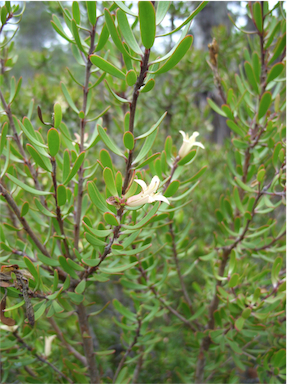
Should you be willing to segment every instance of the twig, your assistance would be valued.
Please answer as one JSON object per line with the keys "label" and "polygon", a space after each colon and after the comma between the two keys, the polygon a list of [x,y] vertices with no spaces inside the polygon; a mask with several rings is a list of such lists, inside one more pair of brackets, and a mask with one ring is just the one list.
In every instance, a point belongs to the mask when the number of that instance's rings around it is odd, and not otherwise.
{"label": "twig", "polygon": [[93,343],[90,331],[88,322],[88,318],[85,307],[82,303],[77,306],[77,311],[79,322],[80,330],[83,342],[84,350],[86,358],[89,371],[90,379],[90,384],[100,384],[100,378],[94,353],[93,348]]}
{"label": "twig", "polygon": [[[51,256],[43,244],[39,241],[37,237],[27,222],[24,216],[22,218],[19,208],[10,194],[3,186],[0,180],[0,193],[5,199],[14,212],[18,219],[20,221],[24,228],[42,254],[46,256],[47,257],[51,258]],[[65,280],[67,276],[67,273],[59,268],[57,268],[61,280]],[[45,268],[51,272],[51,270],[48,266],[48,268],[49,269]],[[78,283],[77,281],[76,286]],[[72,282],[75,283],[75,281]]]}
{"label": "twig", "polygon": [[258,251],[266,249],[273,245],[275,243],[282,237],[286,235],[286,229],[282,234],[273,239],[270,243],[258,248],[254,248],[254,251]]}
{"label": "twig", "polygon": [[[80,233],[80,225],[82,208],[83,188],[84,179],[83,174],[84,176],[84,161],[78,172],[78,188],[77,207],[75,221],[75,226],[74,233],[75,237],[74,244],[75,248],[78,250],[79,237]],[[87,100],[89,89],[89,82],[91,71],[92,64],[89,58],[86,60],[85,83],[83,89],[83,101],[82,110],[86,115]],[[80,152],[84,151],[84,136],[86,123],[85,116],[80,123]],[[94,42],[95,42],[96,24],[92,28],[90,39],[90,46],[88,56],[90,56],[94,51],[95,47]]]}
{"label": "twig", "polygon": [[[40,361],[48,365],[56,372],[66,380],[70,383],[73,384],[73,381],[63,373],[51,363],[43,357],[39,356],[37,353],[33,353],[33,357],[34,356]],[[14,337],[29,351],[32,352],[33,350],[34,349],[27,344],[25,342],[19,335],[16,330],[15,332],[13,332]]]}
{"label": "twig", "polygon": [[38,239],[26,220],[25,217],[22,217],[19,209],[14,200],[10,194],[3,186],[1,182],[0,183],[0,192],[14,212],[18,219],[21,223],[23,226],[25,230],[29,235],[39,250],[47,257],[51,258],[50,254],[40,241]]}
{"label": "twig", "polygon": [[143,346],[140,346],[140,356],[137,363],[136,367],[134,371],[133,379],[132,380],[132,384],[136,384],[138,380],[139,375],[143,362]]}
{"label": "twig", "polygon": [[129,346],[121,360],[119,364],[113,379],[113,384],[115,383],[118,376],[123,366],[128,355],[131,351],[133,347],[137,342],[138,339],[140,335],[141,325],[141,321],[140,317],[137,318],[138,322],[138,325],[135,336],[132,342]]}
{"label": "twig", "polygon": [[[141,70],[136,82],[134,86],[132,101],[130,104],[130,110],[129,131],[133,134],[134,132],[134,122],[137,103],[140,88],[143,86],[149,65],[148,64],[150,52],[150,49],[146,49],[141,63]],[[123,195],[125,194],[129,184],[131,176],[131,168],[133,156],[133,150],[129,150],[128,161],[127,159],[125,177],[122,190]]]}
{"label": "twig", "polygon": [[72,354],[85,366],[87,366],[87,359],[72,347],[65,339],[62,332],[58,326],[55,320],[52,317],[48,319],[50,323],[54,329],[58,336],[61,341]]}
{"label": "twig", "polygon": [[66,254],[66,258],[67,257],[71,258],[67,241],[64,230],[64,224],[62,219],[60,206],[58,205],[57,190],[56,170],[56,162],[54,158],[51,159],[52,169],[52,177],[54,189],[54,196],[56,207],[56,211],[57,219],[63,239],[62,238],[64,245]]}

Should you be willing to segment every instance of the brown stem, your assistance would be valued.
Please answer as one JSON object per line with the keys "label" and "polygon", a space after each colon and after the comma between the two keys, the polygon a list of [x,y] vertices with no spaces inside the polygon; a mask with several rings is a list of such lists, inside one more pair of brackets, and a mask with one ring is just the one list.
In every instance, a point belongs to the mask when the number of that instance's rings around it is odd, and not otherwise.
{"label": "brown stem", "polygon": [[93,342],[88,322],[88,318],[85,307],[82,302],[81,304],[77,306],[77,311],[79,322],[80,330],[83,342],[84,350],[87,362],[90,378],[90,384],[100,384],[100,378],[94,353],[93,348]]}
{"label": "brown stem", "polygon": [[138,380],[139,374],[142,367],[143,361],[143,348],[141,345],[139,349],[140,351],[140,356],[137,363],[136,367],[134,371],[133,379],[132,380],[132,384],[136,384]]}
{"label": "brown stem", "polygon": [[[25,218],[26,217],[21,217],[21,214],[19,208],[10,194],[3,186],[0,180],[0,193],[5,199],[23,226],[28,235],[29,235],[41,253],[47,257],[51,258],[51,256],[43,244],[39,241],[37,237],[27,222]],[[59,276],[61,280],[65,280],[68,274],[59,268],[57,268],[59,273]],[[46,270],[48,270],[52,272],[50,268]]]}
{"label": "brown stem", "polygon": [[[133,134],[134,132],[134,122],[135,116],[138,97],[140,88],[143,86],[146,75],[147,74],[149,57],[150,53],[150,49],[146,49],[141,63],[141,70],[136,82],[134,86],[132,101],[130,104],[130,110],[129,131]],[[133,156],[133,151],[135,151],[130,149],[128,159],[126,164],[126,168],[125,177],[122,190],[122,194],[125,194],[129,184],[132,172],[131,168]]]}
{"label": "brown stem", "polygon": [[58,336],[61,341],[70,352],[86,367],[87,365],[87,359],[71,346],[65,339],[62,332],[58,326],[55,320],[52,317],[48,319],[50,323],[54,329]]}
{"label": "brown stem", "polygon": [[56,207],[56,211],[57,219],[63,239],[62,239],[64,244],[66,255],[66,257],[71,258],[69,251],[69,247],[67,241],[64,230],[64,225],[61,214],[61,210],[58,204],[57,193],[57,189],[56,170],[56,162],[54,158],[51,159],[52,169],[52,177],[54,189],[54,196]]}
{"label": "brown stem", "polygon": [[273,245],[275,243],[282,237],[286,235],[286,229],[282,234],[273,239],[270,243],[258,248],[255,248],[254,251],[258,251],[266,249]]}
{"label": "brown stem", "polygon": [[[83,178],[84,172],[84,161],[78,172],[78,188],[77,205],[74,234],[75,236],[74,247],[78,250],[79,237],[80,233],[80,226],[82,207],[83,190],[84,176]],[[92,64],[88,56],[86,66],[85,79],[85,83],[83,89],[83,101],[82,110],[86,115],[87,100],[89,89],[89,82],[91,71]],[[84,151],[84,136],[86,123],[85,116],[80,122],[80,152]],[[95,41],[96,25],[92,27],[90,39],[89,57],[93,53],[95,48],[94,41]]]}
{"label": "brown stem", "polygon": [[113,379],[113,384],[115,383],[118,376],[124,364],[127,357],[131,351],[133,347],[137,342],[138,339],[140,335],[141,325],[141,320],[138,316],[138,325],[135,336],[132,342],[129,346],[121,360],[119,364]]}
{"label": "brown stem", "polygon": [[[41,362],[48,365],[56,372],[62,377],[70,383],[73,384],[73,381],[47,360],[43,357],[38,355],[37,353],[33,353],[33,357],[34,356]],[[32,352],[33,350],[34,349],[27,344],[25,342],[19,335],[16,330],[15,332],[13,332],[14,337],[18,340],[18,342],[22,344],[28,351]]]}
{"label": "brown stem", "polygon": [[14,200],[7,190],[5,189],[1,183],[0,184],[0,192],[14,212],[18,219],[21,223],[26,231],[34,242],[38,249],[46,256],[50,258],[51,258],[50,254],[40,241],[38,239],[29,225],[24,217],[21,217],[21,214],[19,209]]}

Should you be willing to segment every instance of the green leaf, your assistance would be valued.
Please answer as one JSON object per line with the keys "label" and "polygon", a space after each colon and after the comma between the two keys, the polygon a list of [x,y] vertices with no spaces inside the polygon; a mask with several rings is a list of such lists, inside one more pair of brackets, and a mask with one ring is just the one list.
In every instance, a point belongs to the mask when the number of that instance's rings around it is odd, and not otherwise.
{"label": "green leaf", "polygon": [[35,312],[34,317],[35,321],[36,321],[41,318],[41,317],[44,313],[46,309],[47,304],[46,301],[44,301],[38,310]]}
{"label": "green leaf", "polygon": [[9,100],[9,104],[11,104],[17,96],[20,90],[22,82],[22,77],[20,77],[18,81],[17,86],[16,85],[15,77],[14,76],[11,78],[10,95]]}
{"label": "green leaf", "polygon": [[70,159],[69,152],[67,149],[64,151],[63,166],[63,172],[62,179],[64,182],[67,178],[69,174],[70,170]]}
{"label": "green leaf", "polygon": [[57,188],[57,201],[59,206],[61,206],[65,204],[66,203],[67,195],[65,186],[63,184],[59,184]]}
{"label": "green leaf", "polygon": [[142,168],[150,163],[160,156],[162,154],[159,152],[157,153],[156,153],[152,155],[142,162],[137,165],[136,168],[137,169]]}
{"label": "green leaf", "polygon": [[72,292],[67,292],[67,293],[69,297],[72,301],[73,302],[78,305],[84,300],[84,296],[83,295]]}
{"label": "green leaf", "polygon": [[272,58],[269,60],[268,65],[269,65],[275,61],[279,56],[282,52],[286,46],[286,32],[285,32],[282,37],[282,38],[278,40],[276,45],[273,51],[274,52]]}
{"label": "green leaf", "polygon": [[60,126],[62,119],[62,113],[61,106],[58,102],[54,104],[54,127],[57,128]]}
{"label": "green leaf", "polygon": [[27,201],[23,203],[21,210],[21,217],[23,217],[28,213],[29,209],[29,204]]}
{"label": "green leaf", "polygon": [[73,278],[77,280],[78,280],[78,276],[75,272],[73,268],[69,266],[65,257],[61,255],[57,257],[59,258],[58,259],[60,264],[65,272],[67,273]]}
{"label": "green leaf", "polygon": [[[117,351],[113,349],[111,350],[101,351],[95,352],[95,355],[102,356],[107,356],[115,353]],[[91,314],[88,315],[91,316]]]}
{"label": "green leaf", "polygon": [[124,156],[121,151],[107,134],[105,130],[99,125],[97,127],[99,134],[101,137],[101,138],[107,147],[113,152],[119,156],[124,157]]}
{"label": "green leaf", "polygon": [[112,196],[118,196],[116,187],[114,178],[113,173],[110,168],[106,167],[103,172],[104,180],[107,188],[110,192]]}
{"label": "green leaf", "polygon": [[3,125],[1,134],[0,147],[0,155],[1,155],[6,143],[6,138],[8,130],[8,124],[6,121]]}
{"label": "green leaf", "polygon": [[71,267],[77,271],[84,271],[85,269],[85,268],[78,264],[74,261],[71,259],[67,258],[67,262]]}
{"label": "green leaf", "polygon": [[59,264],[58,260],[55,260],[51,258],[49,258],[40,253],[37,254],[38,259],[44,263],[46,265],[55,267],[59,266]]}
{"label": "green leaf", "polygon": [[239,278],[239,274],[235,273],[231,276],[231,277],[228,283],[228,286],[232,288],[236,287],[238,283]]}
{"label": "green leaf", "polygon": [[234,117],[232,112],[229,106],[225,104],[221,106],[222,109],[229,119],[234,120]]}
{"label": "green leaf", "polygon": [[232,120],[227,120],[226,123],[230,129],[232,129],[234,132],[242,137],[246,136],[245,135],[245,134],[237,124]]}
{"label": "green leaf", "polygon": [[177,180],[173,180],[175,181],[172,181],[166,190],[164,194],[165,197],[170,197],[174,195],[177,191],[180,185],[180,182]]}
{"label": "green leaf", "polygon": [[128,367],[123,367],[125,368],[122,368],[118,375],[116,379],[115,384],[120,384],[127,383],[127,379],[126,377],[128,373]]}
{"label": "green leaf", "polygon": [[97,52],[103,48],[108,40],[109,36],[109,31],[107,27],[106,23],[104,23],[99,39],[98,43],[95,50]]}
{"label": "green leaf", "polygon": [[38,199],[34,198],[35,205],[37,206],[38,210],[46,216],[51,217],[56,217],[56,214],[52,213],[51,211],[47,209],[42,205]]}
{"label": "green leaf", "polygon": [[199,5],[191,14],[182,24],[175,29],[171,31],[164,34],[159,35],[156,37],[161,37],[170,35],[182,29],[182,27],[186,25],[191,22],[191,21],[208,3],[208,1],[204,1],[199,4]]}
{"label": "green leaf", "polygon": [[259,94],[259,90],[255,74],[254,75],[254,71],[250,63],[246,61],[245,60],[244,66],[247,78],[250,84],[257,94]]}
{"label": "green leaf", "polygon": [[241,179],[237,177],[236,177],[234,178],[236,183],[238,184],[240,188],[248,192],[254,193],[256,191],[241,181]]}
{"label": "green leaf", "polygon": [[186,156],[181,159],[178,163],[179,166],[182,166],[190,162],[195,156],[197,151],[194,149],[195,150],[191,150]]}
{"label": "green leaf", "polygon": [[120,30],[128,46],[136,53],[140,55],[143,55],[142,51],[139,46],[135,38],[127,18],[126,14],[121,9],[117,9],[117,18]]}
{"label": "green leaf", "polygon": [[69,174],[67,179],[65,180],[63,184],[65,185],[75,176],[83,162],[85,157],[85,151],[84,151],[80,153],[76,160],[72,169]]}
{"label": "green leaf", "polygon": [[77,1],[73,1],[72,6],[72,11],[73,17],[76,23],[79,24],[80,24],[80,12],[79,5]]}
{"label": "green leaf", "polygon": [[167,113],[166,111],[160,118],[148,131],[141,135],[137,137],[136,136],[136,140],[141,139],[147,137],[153,133],[159,126],[165,117]]}
{"label": "green leaf", "polygon": [[279,278],[279,274],[282,264],[282,258],[278,256],[275,260],[272,267],[271,274],[271,279],[273,287],[277,287]]}
{"label": "green leaf", "polygon": [[78,295],[79,294],[83,293],[86,287],[86,281],[85,279],[83,280],[76,286],[75,291]]}
{"label": "green leaf", "polygon": [[157,129],[147,137],[139,153],[136,158],[133,162],[133,165],[139,162],[144,159],[144,158],[150,150],[153,144],[157,134]]}
{"label": "green leaf", "polygon": [[272,96],[270,92],[265,92],[262,96],[261,100],[260,101],[258,113],[258,120],[262,118],[267,112],[272,102]]}
{"label": "green leaf", "polygon": [[132,312],[121,304],[117,299],[113,299],[113,304],[116,310],[119,312],[128,319],[134,322],[136,322],[136,314]]}
{"label": "green leaf", "polygon": [[10,174],[6,173],[6,175],[13,183],[17,185],[24,190],[35,195],[40,195],[44,196],[47,195],[51,195],[52,193],[53,192],[44,191],[40,191],[31,187],[30,187],[19,180]]}
{"label": "green leaf", "polygon": [[146,93],[153,89],[155,85],[155,80],[152,78],[148,80],[145,84],[140,90],[141,93]]}
{"label": "green leaf", "polygon": [[130,16],[138,17],[138,15],[136,13],[132,12],[132,10],[125,5],[124,2],[120,1],[114,1],[115,4],[123,11],[127,14],[132,15]]}
{"label": "green leaf", "polygon": [[107,212],[105,213],[104,214],[104,220],[105,220],[107,224],[114,226],[119,226],[119,222],[115,215],[113,213]]}
{"label": "green leaf", "polygon": [[106,243],[103,241],[99,239],[87,232],[85,232],[84,235],[87,241],[91,244],[98,247],[99,246],[106,246]]}
{"label": "green leaf", "polygon": [[96,24],[97,19],[96,14],[96,1],[86,1],[87,11],[89,20],[92,25],[95,26]]}
{"label": "green leaf", "polygon": [[124,145],[127,149],[132,150],[134,147],[134,138],[133,134],[129,131],[128,131],[124,133],[123,137],[123,141]]}
{"label": "green leaf", "polygon": [[280,63],[275,64],[270,70],[268,73],[266,82],[267,84],[272,81],[280,75],[284,69],[284,63],[280,62]]}
{"label": "green leaf", "polygon": [[139,13],[139,18],[141,37],[142,43],[146,49],[150,49],[153,46],[155,38],[156,30],[156,25],[155,10],[153,4],[149,1],[139,1],[138,5]]}
{"label": "green leaf", "polygon": [[107,27],[114,43],[115,45],[121,53],[125,54],[126,52],[121,39],[118,33],[117,29],[115,25],[114,20],[111,14],[107,8],[104,9],[104,14]]}
{"label": "green leaf", "polygon": [[91,62],[102,70],[112,75],[113,76],[118,78],[122,80],[125,80],[125,74],[119,69],[112,64],[107,61],[99,56],[95,55],[91,55],[90,58],[90,60]]}
{"label": "green leaf", "polygon": [[111,93],[119,102],[124,103],[130,103],[130,101],[119,96],[111,89],[107,81],[105,81],[106,85]]}
{"label": "green leaf", "polygon": [[77,25],[75,20],[73,19],[72,18],[71,25],[72,29],[72,33],[74,37],[76,44],[80,51],[82,51],[85,55],[86,53],[86,52],[82,44],[82,42],[79,33]]}
{"label": "green leaf", "polygon": [[236,329],[239,331],[241,331],[243,328],[245,320],[243,317],[238,317],[240,318],[236,319],[235,324]]}
{"label": "green leaf", "polygon": [[33,276],[36,283],[37,283],[39,277],[38,274],[37,270],[32,262],[28,257],[24,256],[24,258],[23,258],[26,265],[29,271],[32,275]]}
{"label": "green leaf", "polygon": [[27,117],[26,116],[23,120],[23,125],[19,120],[18,122],[20,125],[25,134],[29,140],[30,141],[34,144],[41,148],[48,148],[47,145],[44,144],[38,140],[35,132],[33,127],[31,123]]}
{"label": "green leaf", "polygon": [[188,35],[181,41],[171,56],[157,71],[153,72],[155,74],[161,74],[166,72],[175,67],[184,56],[187,52],[191,46],[193,41],[193,37],[192,35]]}
{"label": "green leaf", "polygon": [[218,114],[224,117],[227,117],[227,115],[209,98],[207,98],[207,101],[210,107]]}
{"label": "green leaf", "polygon": [[126,73],[126,79],[127,83],[129,86],[133,86],[136,83],[137,77],[135,70],[132,69],[130,70]]}
{"label": "green leaf", "polygon": [[78,108],[75,105],[65,85],[61,81],[60,85],[61,83],[61,88],[67,102],[72,109],[78,114],[79,112]]}
{"label": "green leaf", "polygon": [[88,193],[93,204],[103,213],[107,211],[108,211],[107,205],[105,200],[101,195],[96,186],[95,183],[91,182],[88,182],[87,185],[88,189]]}
{"label": "green leaf", "polygon": [[169,8],[170,2],[168,1],[159,1],[158,3],[157,1],[156,19],[156,25],[159,25],[162,21],[167,13],[167,12]]}
{"label": "green leaf", "polygon": [[22,301],[14,305],[3,310],[3,312],[13,311],[14,310],[18,308],[19,308],[25,304],[25,300],[22,300]]}
{"label": "green leaf", "polygon": [[74,41],[69,38],[64,31],[64,30],[60,21],[57,16],[53,14],[52,16],[52,20],[51,22],[52,26],[58,34],[70,43],[74,43]]}
{"label": "green leaf", "polygon": [[255,2],[253,5],[253,15],[256,26],[259,32],[261,33],[263,29],[262,11],[261,6],[259,2]]}
{"label": "green leaf", "polygon": [[55,157],[59,150],[60,146],[60,137],[58,132],[57,129],[53,128],[50,128],[47,134],[47,140],[48,144],[49,152],[52,157]]}

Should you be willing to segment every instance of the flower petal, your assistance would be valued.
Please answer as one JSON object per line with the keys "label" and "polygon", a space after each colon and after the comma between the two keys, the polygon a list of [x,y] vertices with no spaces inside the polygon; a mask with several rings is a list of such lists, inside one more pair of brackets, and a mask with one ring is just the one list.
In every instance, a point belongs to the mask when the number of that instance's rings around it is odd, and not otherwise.
{"label": "flower petal", "polygon": [[147,188],[147,185],[146,184],[143,180],[139,179],[134,179],[134,181],[140,185],[142,188],[144,192]]}
{"label": "flower petal", "polygon": [[167,203],[169,206],[170,204],[170,203],[166,197],[161,194],[157,194],[151,197],[153,201],[151,202],[157,201],[161,201]]}

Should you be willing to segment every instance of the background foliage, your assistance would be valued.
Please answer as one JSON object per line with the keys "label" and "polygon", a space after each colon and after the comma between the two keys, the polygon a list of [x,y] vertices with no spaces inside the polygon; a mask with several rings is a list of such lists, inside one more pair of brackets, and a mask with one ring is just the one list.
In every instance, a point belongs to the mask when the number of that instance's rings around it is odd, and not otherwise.
{"label": "background foliage", "polygon": [[[256,382],[280,383],[285,381],[285,239],[286,101],[285,92],[286,15],[281,2],[270,10],[267,2],[247,4],[245,12],[248,21],[244,30],[234,26],[237,21],[236,9],[227,24],[226,3],[168,2],[140,2],[129,8],[122,2],[60,2],[30,2],[26,5],[4,2],[1,8],[1,137],[0,141],[1,243],[1,360],[2,382],[143,383],[217,383]],[[133,178],[144,180],[148,186],[155,175],[160,179],[159,192],[169,199],[170,205],[158,202],[129,208],[128,198],[142,191]],[[182,139],[179,130],[190,134],[197,130],[206,149],[191,148],[187,157],[180,158]],[[195,48],[190,47],[192,31]]]}

